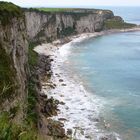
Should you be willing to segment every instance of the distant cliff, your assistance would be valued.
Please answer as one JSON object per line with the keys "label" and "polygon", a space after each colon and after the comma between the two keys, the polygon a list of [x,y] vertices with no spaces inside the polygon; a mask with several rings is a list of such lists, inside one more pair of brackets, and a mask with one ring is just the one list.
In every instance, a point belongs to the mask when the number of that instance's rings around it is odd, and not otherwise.
{"label": "distant cliff", "polygon": [[25,11],[25,15],[27,26],[27,33],[30,39],[33,40],[38,40],[42,42],[45,41],[49,42],[50,41],[67,36],[74,34],[78,34],[86,32],[97,32],[103,30],[104,26],[104,22],[105,20],[114,18],[114,15],[112,11],[108,10],[98,10],[92,9],[94,10],[88,10],[82,9],[80,10],[60,12],[52,12],[54,13],[49,12],[31,11],[27,10]]}

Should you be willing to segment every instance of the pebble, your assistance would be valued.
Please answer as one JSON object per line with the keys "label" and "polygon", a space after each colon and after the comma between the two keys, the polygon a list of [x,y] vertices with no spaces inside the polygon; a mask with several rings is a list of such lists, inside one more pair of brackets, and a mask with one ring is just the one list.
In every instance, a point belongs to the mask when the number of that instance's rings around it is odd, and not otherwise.
{"label": "pebble", "polygon": [[62,84],[62,86],[66,86],[66,84]]}
{"label": "pebble", "polygon": [[72,129],[67,129],[67,135],[72,135]]}
{"label": "pebble", "polygon": [[59,82],[63,82],[63,79],[59,79]]}

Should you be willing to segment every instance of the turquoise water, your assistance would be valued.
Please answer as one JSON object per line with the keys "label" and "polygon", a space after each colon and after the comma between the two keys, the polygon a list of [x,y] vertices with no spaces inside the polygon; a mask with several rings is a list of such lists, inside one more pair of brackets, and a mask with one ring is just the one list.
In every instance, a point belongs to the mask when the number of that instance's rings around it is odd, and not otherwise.
{"label": "turquoise water", "polygon": [[140,32],[130,32],[128,33],[122,33],[114,34],[98,37],[94,39],[92,38],[84,41],[80,43],[73,44],[69,58],[70,63],[74,66],[71,68],[79,77],[88,91],[99,96],[104,98],[107,102],[105,106],[100,115],[111,125],[110,129],[120,134],[124,140],[140,140]]}
{"label": "turquoise water", "polygon": [[[78,75],[79,78],[83,83],[86,89],[90,92],[97,95],[106,101],[104,108],[100,113],[100,117],[106,120],[107,123],[110,123],[110,130],[116,132],[121,136],[123,140],[140,140],[140,32],[131,32],[127,33],[121,33],[108,35],[89,39],[77,44],[73,44],[73,47],[71,48],[71,52],[68,58],[70,62],[70,68],[74,74]],[[140,24],[140,7],[98,7],[96,8],[108,9],[112,10],[115,14],[115,15],[119,15],[125,19],[125,21],[133,23]]]}

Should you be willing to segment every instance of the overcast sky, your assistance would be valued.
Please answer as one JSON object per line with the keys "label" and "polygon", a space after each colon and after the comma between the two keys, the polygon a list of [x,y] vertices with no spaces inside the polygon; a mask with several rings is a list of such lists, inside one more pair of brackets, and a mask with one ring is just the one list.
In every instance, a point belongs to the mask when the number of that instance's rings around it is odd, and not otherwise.
{"label": "overcast sky", "polygon": [[39,6],[44,7],[93,7],[98,5],[99,6],[110,6],[108,5],[115,6],[140,6],[140,0],[1,0],[4,1],[9,1],[14,3],[20,6],[24,7],[28,6],[33,7]]}

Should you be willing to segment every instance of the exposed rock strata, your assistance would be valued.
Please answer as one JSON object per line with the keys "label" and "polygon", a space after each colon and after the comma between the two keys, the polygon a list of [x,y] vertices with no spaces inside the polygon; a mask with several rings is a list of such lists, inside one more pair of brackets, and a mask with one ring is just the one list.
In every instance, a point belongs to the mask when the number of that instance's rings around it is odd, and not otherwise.
{"label": "exposed rock strata", "polygon": [[86,32],[94,32],[103,30],[104,25],[104,21],[108,19],[114,18],[114,15],[112,11],[106,10],[94,10],[96,9],[90,10],[86,10],[82,9],[84,10],[66,11],[67,12],[52,13],[48,13],[36,11],[25,11],[26,22],[27,24],[27,32],[30,39],[36,41],[43,42],[45,41],[49,42],[54,40],[58,38],[63,38],[61,37],[68,36],[74,34],[78,34]]}
{"label": "exposed rock strata", "polygon": [[[9,90],[8,95],[5,94],[5,97],[1,97],[4,99],[1,102],[1,106],[2,110],[6,110],[7,111],[15,106],[20,105],[21,109],[18,118],[19,118],[17,121],[21,119],[24,116],[23,111],[23,105],[25,104],[28,92],[26,91],[28,90],[27,87],[28,81],[27,83],[29,73],[28,62],[28,46],[26,30],[24,15],[23,17],[12,17],[7,25],[2,25],[2,22],[0,22],[0,60],[1,66],[3,61],[3,70],[1,67],[1,76],[4,75],[5,79],[6,80],[1,81],[1,87],[3,84],[3,87],[1,88],[7,87],[9,86],[11,90]],[[3,57],[4,55],[4,59]],[[7,76],[7,80],[6,78]]]}

